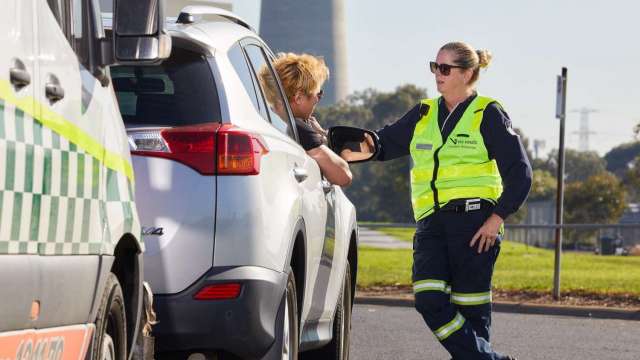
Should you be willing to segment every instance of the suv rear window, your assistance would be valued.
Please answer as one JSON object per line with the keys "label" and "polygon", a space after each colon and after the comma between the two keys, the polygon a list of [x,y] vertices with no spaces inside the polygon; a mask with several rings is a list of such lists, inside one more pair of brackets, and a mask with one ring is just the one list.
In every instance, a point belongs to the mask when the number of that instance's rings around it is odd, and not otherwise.
{"label": "suv rear window", "polygon": [[126,126],[182,126],[221,121],[220,106],[216,87],[210,67],[205,57],[201,54],[180,48],[174,47],[170,58],[159,65],[151,66],[117,66],[111,68],[111,74],[119,105]]}

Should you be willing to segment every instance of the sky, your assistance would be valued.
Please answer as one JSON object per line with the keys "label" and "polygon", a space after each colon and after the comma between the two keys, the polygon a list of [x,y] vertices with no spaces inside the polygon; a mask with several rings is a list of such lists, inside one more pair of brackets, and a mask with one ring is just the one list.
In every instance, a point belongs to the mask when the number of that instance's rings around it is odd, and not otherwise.
{"label": "sky", "polygon": [[[440,46],[450,41],[462,40],[477,48],[485,48],[492,52],[493,60],[489,68],[481,73],[477,88],[479,93],[499,99],[512,119],[514,126],[520,128],[530,140],[543,140],[546,144],[540,155],[558,147],[559,120],[555,119],[556,93],[556,77],[565,65],[568,69],[566,139],[567,147],[578,149],[580,114],[573,111],[584,107],[597,110],[589,115],[590,134],[589,147],[602,155],[616,145],[633,140],[633,127],[640,122],[640,45],[637,38],[640,33],[640,2],[619,0],[599,1],[550,0],[522,1],[495,0],[477,1],[462,0],[454,1],[398,0],[392,2],[376,0],[346,0],[348,79],[350,92],[371,88],[383,91],[392,91],[398,86],[409,83],[428,89],[429,96],[437,96],[434,78],[427,68],[427,62],[434,59]],[[231,0],[235,12],[259,30],[260,0]]]}

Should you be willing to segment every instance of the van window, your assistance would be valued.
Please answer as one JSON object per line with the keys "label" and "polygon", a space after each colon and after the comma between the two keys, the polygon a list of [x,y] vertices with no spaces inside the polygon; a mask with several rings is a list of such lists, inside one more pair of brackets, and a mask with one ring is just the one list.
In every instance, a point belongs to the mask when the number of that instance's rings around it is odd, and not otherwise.
{"label": "van window", "polygon": [[68,18],[69,18],[67,9],[67,5],[66,1],[58,0],[47,0],[47,3],[51,11],[66,37],[70,32],[68,28]]}
{"label": "van window", "polygon": [[255,45],[246,45],[245,50],[253,69],[259,80],[260,86],[264,95],[272,124],[280,131],[295,139],[288,111],[287,105],[270,64],[267,60],[262,49]]}
{"label": "van window", "polygon": [[88,61],[88,41],[87,37],[83,36],[85,23],[83,21],[84,14],[83,11],[83,0],[47,0],[48,5],[61,30],[72,48],[78,57],[79,61],[86,66]]}
{"label": "van window", "polygon": [[116,66],[111,68],[112,79],[119,105],[126,126],[182,126],[221,121],[220,105],[217,90],[208,60],[201,54],[173,46],[171,57],[159,65],[149,66]]}

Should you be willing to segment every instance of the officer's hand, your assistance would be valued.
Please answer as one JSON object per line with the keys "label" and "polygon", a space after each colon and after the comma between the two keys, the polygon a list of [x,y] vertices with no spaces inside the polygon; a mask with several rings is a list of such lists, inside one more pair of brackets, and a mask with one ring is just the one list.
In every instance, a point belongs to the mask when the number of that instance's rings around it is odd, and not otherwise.
{"label": "officer's hand", "polygon": [[490,216],[475,234],[472,239],[470,243],[470,247],[473,247],[478,241],[478,253],[485,252],[489,250],[495,243],[498,233],[503,222],[502,218],[494,213]]}

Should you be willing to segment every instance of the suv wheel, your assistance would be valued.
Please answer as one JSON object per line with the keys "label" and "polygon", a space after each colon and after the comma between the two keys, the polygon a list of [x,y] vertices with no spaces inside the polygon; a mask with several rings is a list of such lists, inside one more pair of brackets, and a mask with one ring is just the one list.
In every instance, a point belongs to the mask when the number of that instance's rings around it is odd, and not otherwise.
{"label": "suv wheel", "polygon": [[349,360],[350,339],[351,319],[352,301],[350,265],[347,261],[346,267],[341,295],[336,306],[335,315],[333,326],[333,337],[330,343],[319,349],[303,353],[304,360]]}
{"label": "suv wheel", "polygon": [[281,360],[298,360],[298,347],[299,343],[298,339],[299,333],[298,325],[296,285],[293,271],[290,267],[286,290],[282,337],[282,345]]}

